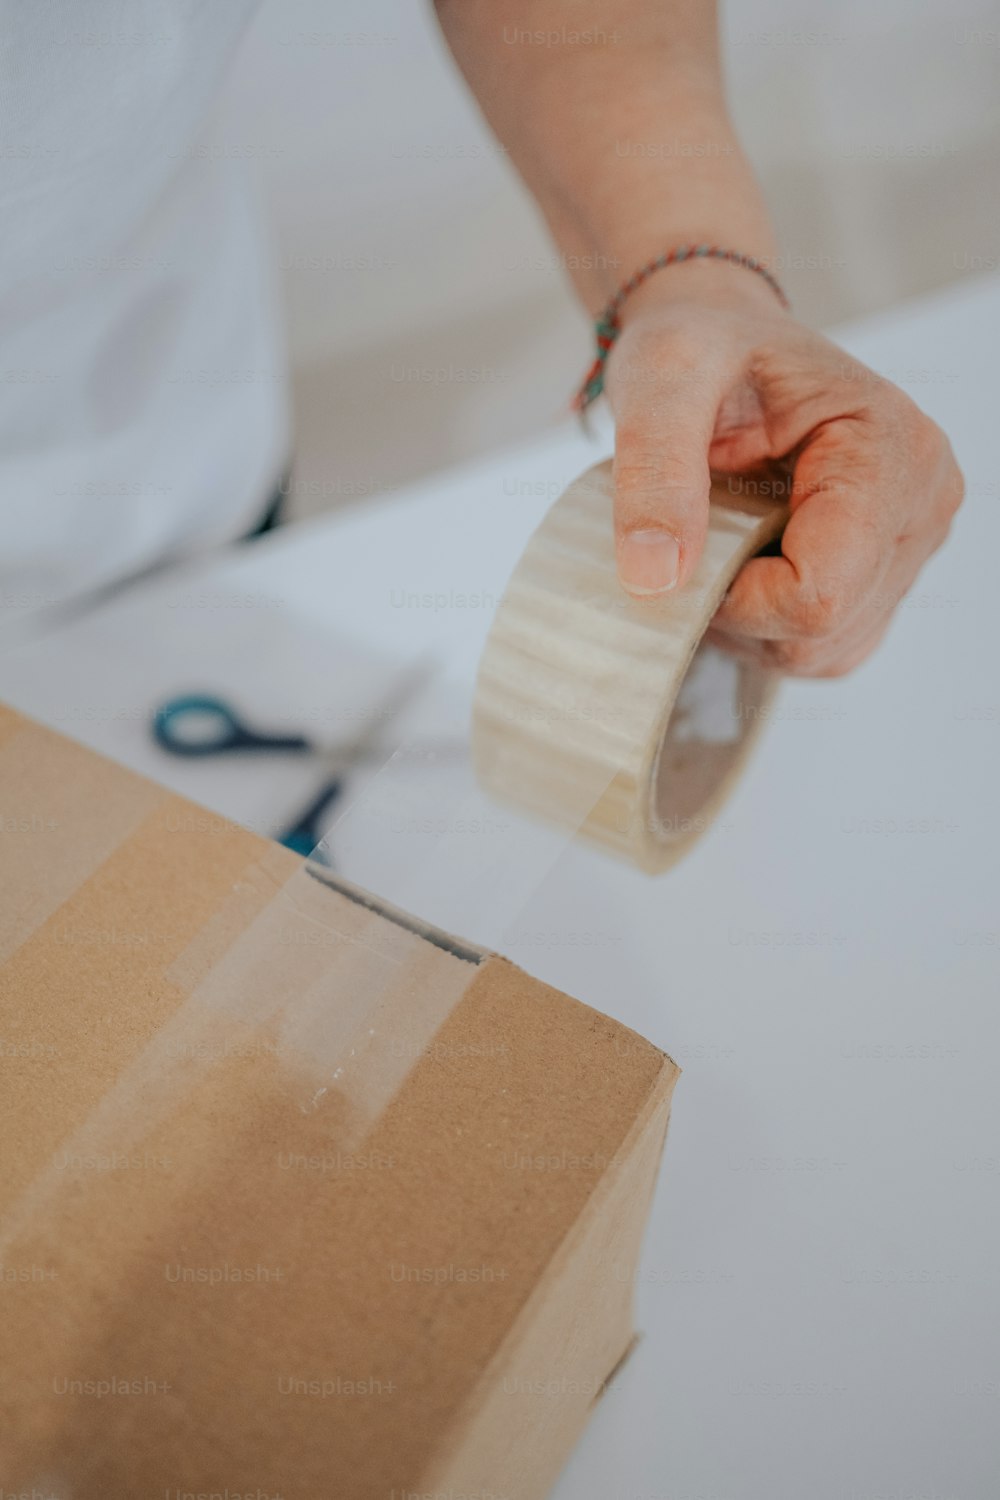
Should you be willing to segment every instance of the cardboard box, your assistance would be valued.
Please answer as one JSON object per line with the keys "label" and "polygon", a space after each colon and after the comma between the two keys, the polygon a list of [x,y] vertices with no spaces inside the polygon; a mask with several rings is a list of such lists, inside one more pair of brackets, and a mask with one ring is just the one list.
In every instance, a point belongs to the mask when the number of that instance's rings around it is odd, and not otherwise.
{"label": "cardboard box", "polygon": [[529,1500],[546,1495],[600,1391],[632,1342],[632,1275],[656,1174],[677,1069],[657,1047],[505,962],[415,923],[322,871],[4,708],[0,725],[0,1486],[73,1500],[119,1500],[201,1493],[306,1500],[401,1500],[412,1492]]}

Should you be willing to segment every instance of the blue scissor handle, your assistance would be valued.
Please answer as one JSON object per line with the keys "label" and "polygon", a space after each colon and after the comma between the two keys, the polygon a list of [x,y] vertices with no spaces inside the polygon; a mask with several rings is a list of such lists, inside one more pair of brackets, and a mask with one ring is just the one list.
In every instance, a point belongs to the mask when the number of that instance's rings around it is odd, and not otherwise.
{"label": "blue scissor handle", "polygon": [[[323,815],[343,792],[343,781],[338,778],[326,783],[293,824],[277,835],[278,841],[286,847],[306,858],[314,854],[324,835]],[[324,861],[330,863],[328,853]]]}
{"label": "blue scissor handle", "polygon": [[152,723],[153,738],[166,752],[183,757],[202,757],[239,751],[302,752],[312,749],[309,741],[300,735],[287,736],[263,734],[251,729],[227,703],[214,696],[190,694],[174,697],[157,710]]}

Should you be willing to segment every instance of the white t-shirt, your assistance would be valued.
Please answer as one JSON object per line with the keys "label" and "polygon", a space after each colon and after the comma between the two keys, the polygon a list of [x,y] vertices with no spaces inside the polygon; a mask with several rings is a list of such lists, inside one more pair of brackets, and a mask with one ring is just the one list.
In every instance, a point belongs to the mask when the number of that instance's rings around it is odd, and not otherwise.
{"label": "white t-shirt", "polygon": [[245,167],[234,150],[214,151],[201,143],[214,95],[256,4],[250,0],[151,0],[131,7],[116,0],[1,0],[0,22],[0,628],[50,602],[72,599],[162,560],[221,542],[248,530],[264,510],[288,456],[286,375],[271,273]]}

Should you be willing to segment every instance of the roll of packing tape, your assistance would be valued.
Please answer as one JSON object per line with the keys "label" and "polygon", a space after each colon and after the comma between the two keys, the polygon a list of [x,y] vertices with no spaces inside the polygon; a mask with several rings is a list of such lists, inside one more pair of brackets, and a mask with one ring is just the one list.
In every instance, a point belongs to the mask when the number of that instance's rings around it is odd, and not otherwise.
{"label": "roll of packing tape", "polygon": [[610,460],[587,471],[564,492],[533,535],[504,593],[481,659],[474,704],[473,746],[478,778],[491,794],[547,821],[570,828],[649,873],[659,873],[677,860],[704,830],[734,782],[776,691],[776,676],[723,654],[701,640],[729,585],[743,564],[779,536],[789,513],[784,503],[713,485],[707,541],[691,581],[670,595],[646,600],[630,598],[617,581],[612,520],[612,473]]}

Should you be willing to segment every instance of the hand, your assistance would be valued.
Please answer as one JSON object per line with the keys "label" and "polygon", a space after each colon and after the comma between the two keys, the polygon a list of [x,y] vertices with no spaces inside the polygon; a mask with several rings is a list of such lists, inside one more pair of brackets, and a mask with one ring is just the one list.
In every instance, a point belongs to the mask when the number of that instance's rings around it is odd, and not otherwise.
{"label": "hand", "polygon": [[778,556],[754,559],[744,566],[712,624],[711,639],[742,657],[794,676],[841,676],[865,659],[885,633],[894,609],[945,536],[965,490],[946,436],[905,394],[786,313],[767,287],[743,269],[719,264],[660,271],[625,304],[622,331],[608,361],[606,388],[616,420],[615,520],[620,580],[633,595],[663,594],[688,578],[697,561],[706,534],[710,472],[738,475],[773,472],[779,461],[792,471],[791,513]]}

